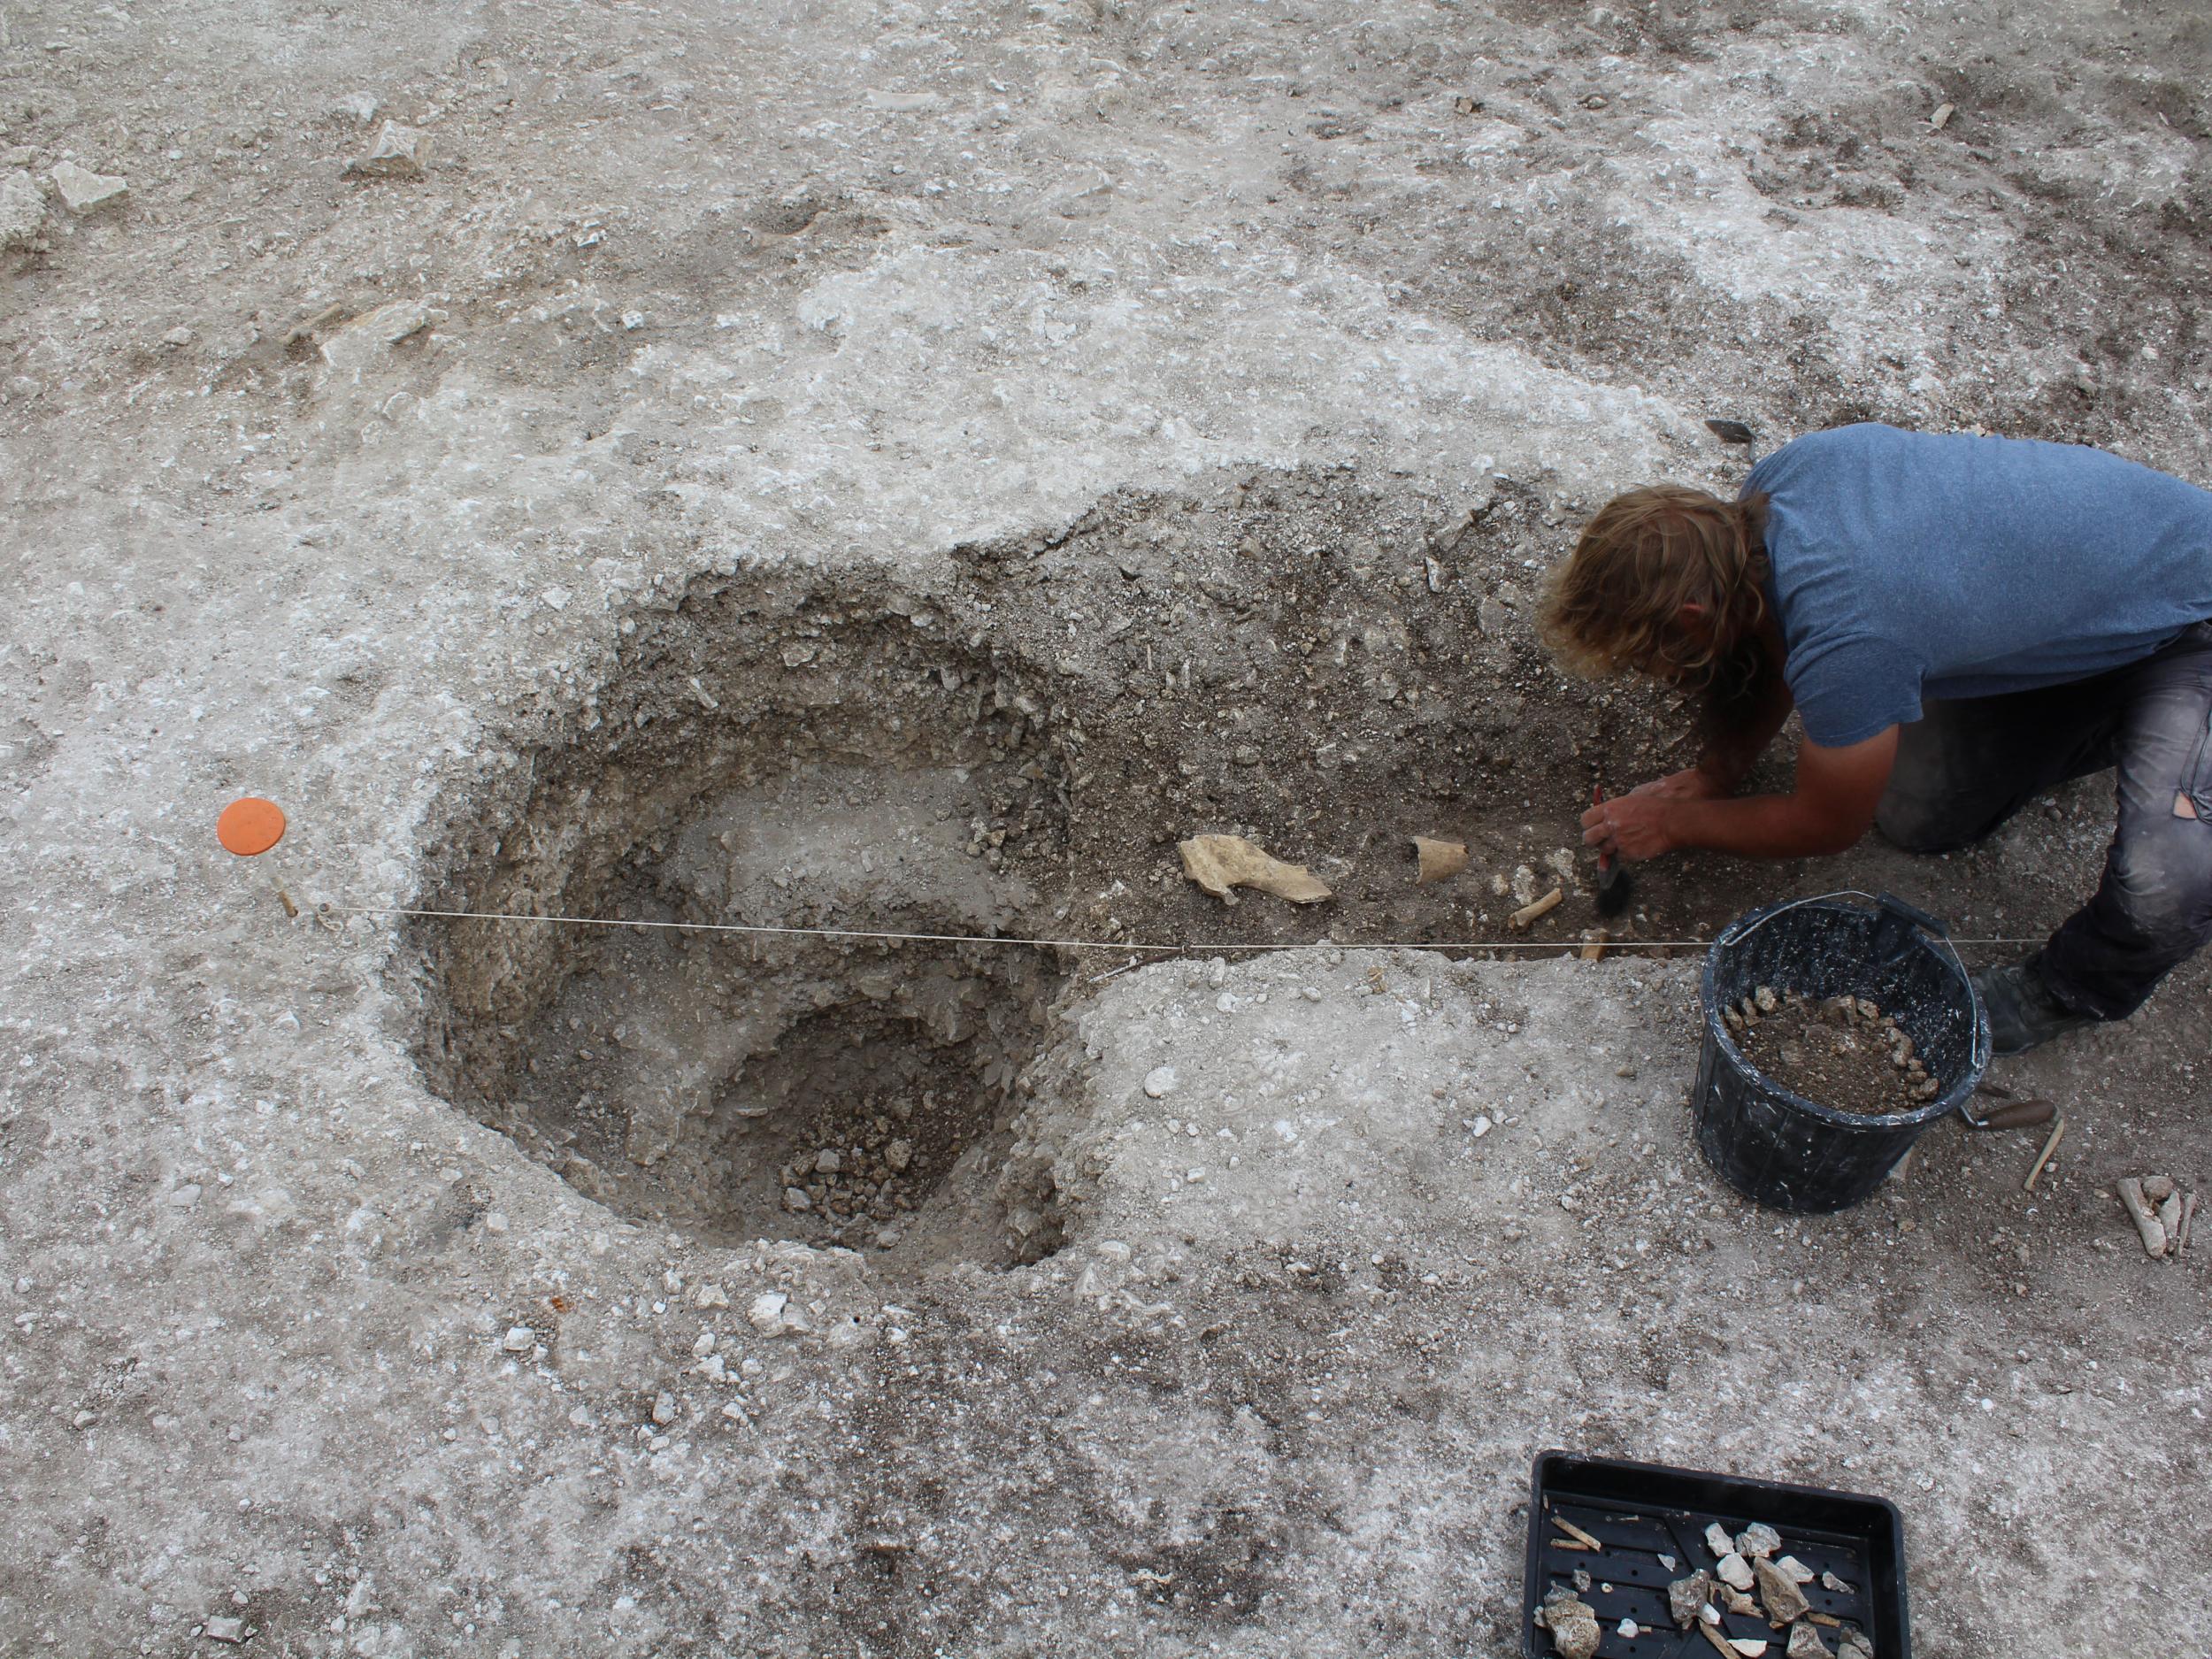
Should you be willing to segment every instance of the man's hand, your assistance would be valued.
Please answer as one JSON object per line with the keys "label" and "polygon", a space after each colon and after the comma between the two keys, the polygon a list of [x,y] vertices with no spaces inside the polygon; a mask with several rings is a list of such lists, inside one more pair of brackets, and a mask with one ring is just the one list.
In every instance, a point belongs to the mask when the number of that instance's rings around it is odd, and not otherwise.
{"label": "man's hand", "polygon": [[1625,796],[1608,800],[1592,807],[1582,815],[1585,844],[1634,863],[1673,850],[1678,844],[1670,829],[1677,801],[1707,797],[1683,790],[1664,790],[1664,787],[1693,774],[1677,774],[1645,786]]}
{"label": "man's hand", "polygon": [[1647,781],[1624,796],[1599,803],[1582,815],[1585,843],[1633,863],[1674,849],[1679,844],[1671,833],[1670,804],[1678,802],[1714,800],[1729,794],[1722,781],[1702,768],[1691,768]]}
{"label": "man's hand", "polygon": [[1660,787],[1603,803],[1584,814],[1585,842],[1633,862],[1676,849],[1695,848],[1768,858],[1836,855],[1854,844],[1871,824],[1893,764],[1899,733],[1894,726],[1860,743],[1829,749],[1807,741],[1798,752],[1794,788],[1789,795],[1718,799],[1719,790],[1698,787],[1686,773],[1659,780]]}

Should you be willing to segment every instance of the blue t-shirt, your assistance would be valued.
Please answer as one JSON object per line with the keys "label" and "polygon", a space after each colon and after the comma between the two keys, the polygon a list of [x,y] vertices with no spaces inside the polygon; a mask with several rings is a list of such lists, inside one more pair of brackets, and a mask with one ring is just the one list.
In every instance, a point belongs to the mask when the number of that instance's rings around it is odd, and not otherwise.
{"label": "blue t-shirt", "polygon": [[1993,695],[2084,678],[2142,658],[2212,611],[2212,493],[2100,449],[2033,441],[1911,433],[1873,423],[1803,435],[1758,462],[1744,487],[1770,495],[1766,540],[1786,652],[1786,674],[1809,741],[1824,748],[1853,744],[1921,717],[1923,700]]}

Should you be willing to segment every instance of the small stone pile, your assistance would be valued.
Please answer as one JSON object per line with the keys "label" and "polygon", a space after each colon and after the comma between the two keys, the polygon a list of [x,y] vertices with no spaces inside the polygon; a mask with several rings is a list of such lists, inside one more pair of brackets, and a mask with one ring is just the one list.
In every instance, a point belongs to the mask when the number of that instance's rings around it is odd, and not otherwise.
{"label": "small stone pile", "polygon": [[[867,1113],[842,1120],[834,1130],[810,1137],[779,1170],[786,1211],[818,1216],[837,1237],[856,1225],[873,1224],[879,1230],[878,1243],[896,1242],[896,1217],[917,1208],[922,1198],[920,1158],[905,1126],[915,1112],[911,1102],[902,1099],[887,1102],[871,1099]],[[934,1107],[933,1098],[924,1095],[924,1110]]]}
{"label": "small stone pile", "polygon": [[[1740,1617],[1763,1617],[1772,1629],[1786,1632],[1786,1659],[1874,1659],[1871,1643],[1858,1627],[1812,1610],[1801,1586],[1812,1582],[1816,1575],[1791,1555],[1777,1555],[1784,1541],[1774,1527],[1757,1522],[1733,1537],[1717,1523],[1708,1526],[1704,1541],[1716,1558],[1714,1567],[1701,1569],[1669,1585],[1670,1612],[1679,1628],[1696,1627],[1718,1653],[1739,1659],[1763,1659],[1773,1646],[1764,1638],[1732,1638],[1723,1633],[1722,1608]],[[1823,1575],[1823,1586],[1841,1594],[1848,1588],[1831,1575]],[[1832,1651],[1823,1634],[1832,1632],[1838,1646]]]}
{"label": "small stone pile", "polygon": [[[1678,1629],[1695,1629],[1724,1659],[1875,1659],[1871,1640],[1857,1625],[1813,1609],[1802,1590],[1816,1575],[1792,1555],[1778,1555],[1784,1540],[1773,1526],[1756,1522],[1734,1536],[1716,1522],[1708,1527],[1703,1539],[1716,1563],[1669,1583],[1669,1610]],[[1535,1624],[1549,1632],[1554,1651],[1562,1659],[1594,1659],[1604,1634],[1594,1609],[1580,1598],[1592,1588],[1593,1574],[1578,1569],[1571,1585],[1554,1584],[1534,1617]],[[1733,1637],[1725,1633],[1724,1613],[1762,1619],[1775,1632],[1786,1633],[1778,1655],[1776,1642],[1765,1637]],[[1817,1575],[1824,1589],[1847,1595],[1852,1588],[1830,1572]],[[1624,1617],[1617,1628],[1629,1640],[1654,1632]],[[1562,1523],[1579,1543],[1594,1546],[1595,1539]],[[1657,1562],[1670,1572],[1678,1565],[1675,1557],[1661,1554]]]}
{"label": "small stone pile", "polygon": [[1748,1060],[1761,1071],[1822,1104],[1870,1116],[1904,1110],[1933,1099],[1941,1092],[1942,1080],[1928,1071],[1909,1034],[1870,999],[1845,995],[1814,1002],[1797,992],[1763,985],[1722,1012]]}

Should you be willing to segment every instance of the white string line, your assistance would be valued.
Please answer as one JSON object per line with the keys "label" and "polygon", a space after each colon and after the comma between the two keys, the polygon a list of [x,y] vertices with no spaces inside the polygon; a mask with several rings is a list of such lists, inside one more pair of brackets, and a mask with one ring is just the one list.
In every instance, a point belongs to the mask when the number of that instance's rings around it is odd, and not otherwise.
{"label": "white string line", "polygon": [[[1574,950],[1596,940],[1365,941],[1331,939],[1299,941],[1148,943],[1113,941],[970,935],[686,921],[661,921],[395,907],[349,906],[325,902],[315,906],[319,915],[391,916],[649,930],[666,930],[915,943],[926,942],[1160,954],[1225,954],[1308,949],[1449,950],[1453,949]],[[1651,940],[1609,937],[1602,941],[1608,949],[1709,947],[1711,939]],[[1953,938],[1953,945],[2025,945],[2043,942],[2039,938]]]}

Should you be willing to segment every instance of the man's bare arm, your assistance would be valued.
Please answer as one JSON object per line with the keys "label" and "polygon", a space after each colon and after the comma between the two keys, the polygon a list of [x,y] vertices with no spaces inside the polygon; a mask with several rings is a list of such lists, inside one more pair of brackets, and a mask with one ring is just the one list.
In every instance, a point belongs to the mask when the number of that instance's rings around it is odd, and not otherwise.
{"label": "man's bare arm", "polygon": [[1688,847],[1768,858],[1839,854],[1858,841],[1870,826],[1894,762],[1899,730],[1893,726],[1871,740],[1832,749],[1806,742],[1800,749],[1793,792],[1730,799],[1688,798],[1655,794],[1624,796],[1594,808],[1584,817],[1586,842],[1617,852],[1632,862]]}
{"label": "man's bare arm", "polygon": [[1735,720],[1711,733],[1696,771],[1716,786],[1708,793],[1717,795],[1733,795],[1788,718],[1793,708],[1793,697],[1786,680],[1778,672],[1764,676],[1755,701],[1738,711]]}
{"label": "man's bare arm", "polygon": [[1793,698],[1786,681],[1778,672],[1763,676],[1752,698],[1730,711],[1732,717],[1709,730],[1705,750],[1696,766],[1647,782],[1631,793],[1637,795],[1656,795],[1676,798],[1714,799],[1732,795],[1785,724],[1793,707]]}

